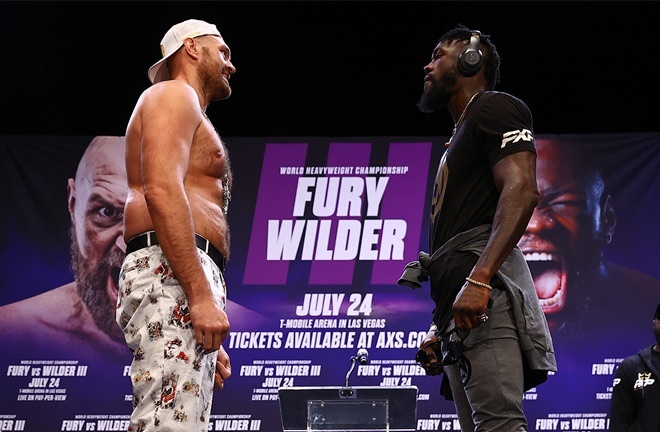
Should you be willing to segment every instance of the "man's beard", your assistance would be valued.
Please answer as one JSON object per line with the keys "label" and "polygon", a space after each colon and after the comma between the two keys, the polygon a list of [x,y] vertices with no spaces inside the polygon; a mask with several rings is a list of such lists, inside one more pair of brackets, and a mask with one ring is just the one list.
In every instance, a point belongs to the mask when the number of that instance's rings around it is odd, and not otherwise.
{"label": "man's beard", "polygon": [[437,82],[431,81],[432,86],[428,89],[425,89],[417,105],[418,109],[422,112],[427,113],[433,113],[447,106],[448,103],[451,96],[451,89],[455,86],[457,79],[456,71],[446,71]]}
{"label": "man's beard", "polygon": [[211,61],[211,56],[209,48],[204,47],[202,50],[202,57],[197,74],[200,81],[203,85],[203,91],[211,97],[211,101],[216,101],[228,98],[231,94],[231,89],[224,81],[225,79],[221,72],[218,71],[218,65]]}
{"label": "man's beard", "polygon": [[94,267],[90,266],[80,252],[74,227],[70,229],[71,243],[71,256],[72,268],[76,284],[77,292],[90,312],[97,327],[115,341],[124,342],[124,336],[117,323],[115,317],[116,305],[107,294],[107,279],[110,274],[117,285],[118,272],[124,257],[124,253],[114,246],[107,256]]}

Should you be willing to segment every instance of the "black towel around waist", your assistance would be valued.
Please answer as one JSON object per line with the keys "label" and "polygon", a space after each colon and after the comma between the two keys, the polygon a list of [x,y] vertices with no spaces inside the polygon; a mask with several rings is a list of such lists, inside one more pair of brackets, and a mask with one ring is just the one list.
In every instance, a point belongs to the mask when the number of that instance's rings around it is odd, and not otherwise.
{"label": "black towel around waist", "polygon": [[[197,248],[205,252],[215,263],[219,267],[220,271],[224,273],[226,260],[222,253],[206,239],[200,235],[195,234],[195,241]],[[136,236],[127,242],[126,249],[126,253],[127,255],[140,249],[150,246],[159,244],[158,240],[154,231],[149,231]]]}

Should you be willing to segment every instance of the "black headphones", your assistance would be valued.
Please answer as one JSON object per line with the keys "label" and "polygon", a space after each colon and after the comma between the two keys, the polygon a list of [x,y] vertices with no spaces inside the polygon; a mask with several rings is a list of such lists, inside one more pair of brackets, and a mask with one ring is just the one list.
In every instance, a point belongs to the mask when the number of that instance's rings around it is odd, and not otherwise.
{"label": "black headphones", "polygon": [[466,77],[470,77],[476,74],[481,68],[483,61],[483,55],[479,48],[481,32],[477,30],[473,30],[470,39],[470,46],[464,51],[460,55],[458,59],[458,68],[461,74]]}

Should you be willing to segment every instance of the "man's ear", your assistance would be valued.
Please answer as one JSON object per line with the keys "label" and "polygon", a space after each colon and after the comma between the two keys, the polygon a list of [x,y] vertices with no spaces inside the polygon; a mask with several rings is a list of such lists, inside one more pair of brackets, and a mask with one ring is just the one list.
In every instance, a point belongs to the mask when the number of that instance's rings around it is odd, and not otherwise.
{"label": "man's ear", "polygon": [[184,40],[183,44],[184,48],[188,54],[189,55],[195,59],[199,58],[199,52],[201,47],[199,43],[193,38],[189,38]]}
{"label": "man's ear", "polygon": [[612,198],[610,194],[605,194],[604,202],[602,206],[601,218],[602,230],[603,228],[604,243],[607,244],[611,243],[614,233],[617,221],[615,212],[614,207],[612,203]]}
{"label": "man's ear", "polygon": [[75,204],[75,181],[73,178],[69,178],[67,184],[67,200],[68,210],[72,219],[73,219],[74,210]]}

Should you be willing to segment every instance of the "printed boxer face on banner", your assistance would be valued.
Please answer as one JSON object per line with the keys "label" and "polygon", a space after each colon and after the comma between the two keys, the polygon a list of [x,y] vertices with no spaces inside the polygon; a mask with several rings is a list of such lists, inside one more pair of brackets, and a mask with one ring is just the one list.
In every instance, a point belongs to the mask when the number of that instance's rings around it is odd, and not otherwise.
{"label": "printed boxer face on banner", "polygon": [[614,224],[614,215],[604,191],[601,177],[588,169],[571,149],[570,143],[563,145],[557,141],[537,138],[537,181],[540,194],[540,201],[519,244],[530,267],[538,295],[545,314],[560,313],[569,303],[573,309],[581,298],[579,291],[584,291],[583,283],[599,276],[604,245],[611,240]]}
{"label": "printed boxer face on banner", "polygon": [[97,326],[115,340],[123,341],[123,335],[116,324],[114,316],[117,298],[117,281],[125,247],[123,240],[123,207],[128,190],[124,160],[125,142],[123,137],[97,137],[90,144],[90,148],[80,162],[75,179],[69,179],[69,210],[71,214],[71,243],[72,267],[78,292],[93,316]]}

